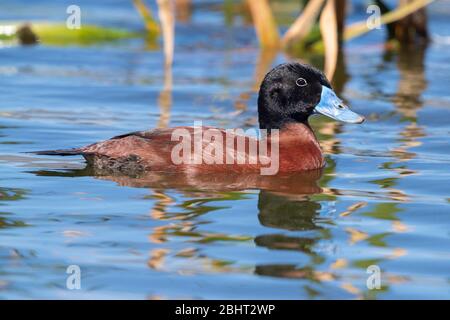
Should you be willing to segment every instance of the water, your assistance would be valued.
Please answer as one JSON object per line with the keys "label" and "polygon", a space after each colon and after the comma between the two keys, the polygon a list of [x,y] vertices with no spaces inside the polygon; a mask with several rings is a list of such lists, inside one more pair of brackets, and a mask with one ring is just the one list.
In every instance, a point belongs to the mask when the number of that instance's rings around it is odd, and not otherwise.
{"label": "water", "polygon": [[[314,119],[313,123],[327,157],[327,166],[323,172],[287,177],[281,180],[260,180],[249,177],[220,177],[183,181],[179,177],[155,175],[140,180],[124,177],[95,177],[85,168],[82,158],[57,158],[29,155],[25,151],[79,146],[130,131],[168,125],[192,125],[195,120],[221,127],[250,127],[255,124],[258,75],[286,59],[282,54],[273,58],[259,54],[252,29],[237,16],[229,27],[218,2],[201,1],[195,5],[190,22],[177,24],[175,63],[171,74],[162,68],[163,58],[160,51],[148,50],[140,40],[86,47],[0,46],[0,298],[122,298],[155,299],[161,298],[306,299],[342,298],[347,299],[450,298],[449,120],[450,115],[449,6],[445,1],[433,4],[429,10],[431,31],[436,41],[426,48],[399,52],[383,50],[383,32],[375,31],[346,45],[345,70],[340,66],[336,88],[354,110],[367,116],[368,120],[362,125],[345,125],[323,119]],[[127,2],[80,2],[89,22],[139,29],[139,19]],[[31,8],[22,1],[2,1],[0,18],[8,20],[47,19],[60,22],[65,16],[65,3],[36,0]],[[66,270],[69,265],[80,265],[82,272],[82,290],[66,290]],[[366,284],[370,265],[381,267],[381,290],[369,290]],[[358,20],[364,16],[364,6],[355,4],[349,20]]]}

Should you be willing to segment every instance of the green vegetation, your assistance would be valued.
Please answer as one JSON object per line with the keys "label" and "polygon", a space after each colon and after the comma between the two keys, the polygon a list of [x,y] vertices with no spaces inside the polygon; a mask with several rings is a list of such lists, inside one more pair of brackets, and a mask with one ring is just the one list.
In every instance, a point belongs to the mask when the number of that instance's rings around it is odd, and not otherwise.
{"label": "green vegetation", "polygon": [[126,30],[114,28],[108,28],[92,25],[84,25],[79,29],[68,29],[65,25],[41,24],[32,25],[32,29],[38,37],[40,42],[53,45],[68,45],[73,44],[88,45],[100,42],[107,42],[138,37],[139,33],[131,32]]}

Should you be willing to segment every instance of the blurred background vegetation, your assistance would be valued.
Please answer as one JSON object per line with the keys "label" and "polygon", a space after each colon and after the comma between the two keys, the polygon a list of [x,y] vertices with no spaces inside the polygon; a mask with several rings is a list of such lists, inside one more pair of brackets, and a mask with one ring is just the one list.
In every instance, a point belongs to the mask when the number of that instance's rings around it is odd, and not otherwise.
{"label": "blurred background vegetation", "polygon": [[[272,0],[223,0],[224,13],[229,21],[238,15],[248,22],[253,24],[261,48],[268,51],[283,51],[293,57],[307,57],[310,53],[323,56],[324,71],[331,80],[334,75],[343,42],[377,29],[385,24],[387,45],[395,47],[423,45],[429,41],[427,26],[426,6],[435,0],[398,0],[397,6],[390,7],[382,0],[374,0],[367,5],[376,5],[375,11],[368,10],[368,20],[346,23],[347,6],[351,5],[351,1],[343,0],[300,0],[294,1]],[[122,40],[127,38],[144,37],[147,41],[150,48],[156,48],[157,37],[162,36],[166,66],[170,66],[174,58],[175,16],[181,21],[189,19],[193,9],[192,0],[156,0],[156,13],[151,10],[148,0],[130,0],[142,19],[144,29],[140,32],[131,30],[94,25],[83,25],[78,29],[68,29],[66,25],[46,22],[17,22],[0,24],[0,40],[15,41],[24,45],[36,44],[40,42],[56,45],[80,44],[85,45],[101,42]],[[373,27],[370,27],[370,23],[374,24],[374,20],[377,13],[381,14]],[[286,31],[281,33],[279,25]]]}

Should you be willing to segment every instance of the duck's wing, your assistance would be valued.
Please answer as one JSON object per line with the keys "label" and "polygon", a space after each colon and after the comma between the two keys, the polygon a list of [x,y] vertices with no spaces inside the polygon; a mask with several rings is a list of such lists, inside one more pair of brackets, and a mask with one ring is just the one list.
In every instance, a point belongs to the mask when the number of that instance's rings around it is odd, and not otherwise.
{"label": "duck's wing", "polygon": [[[193,161],[194,153],[188,156],[190,161],[173,161],[174,150],[178,150],[181,144],[181,138],[186,134],[192,137],[195,133],[195,127],[178,127],[173,128],[156,129],[147,131],[138,131],[116,136],[108,140],[99,142],[80,148],[60,150],[41,151],[36,153],[43,155],[83,155],[89,163],[100,168],[111,167],[115,170],[118,166],[119,168],[133,166],[133,171],[137,165],[144,170],[194,170],[198,169],[204,171],[235,171],[256,170],[258,166],[256,161],[250,161],[249,147],[251,139],[256,143],[256,139],[243,135],[245,150],[239,150],[236,139],[231,148],[224,146],[218,155],[223,161],[216,162],[215,145],[216,138],[212,139],[202,135],[201,150],[202,164]],[[214,128],[218,134],[222,136],[221,142],[226,142],[226,130]],[[228,158],[233,159],[232,164],[245,163],[245,166],[233,165],[228,165]],[[203,163],[215,164],[206,167]],[[210,127],[203,127],[202,130],[210,129]],[[173,135],[178,128],[178,134]]]}
{"label": "duck's wing", "polygon": [[29,153],[40,155],[46,155],[69,156],[82,155],[95,153],[92,149],[100,149],[99,147],[105,144],[111,147],[114,147],[114,143],[106,143],[114,140],[119,140],[130,137],[137,137],[146,139],[150,139],[158,134],[164,134],[165,130],[167,134],[172,131],[169,129],[152,129],[154,130],[140,131],[136,131],[120,135],[115,136],[108,140],[102,141],[78,148],[48,150],[34,151]]}

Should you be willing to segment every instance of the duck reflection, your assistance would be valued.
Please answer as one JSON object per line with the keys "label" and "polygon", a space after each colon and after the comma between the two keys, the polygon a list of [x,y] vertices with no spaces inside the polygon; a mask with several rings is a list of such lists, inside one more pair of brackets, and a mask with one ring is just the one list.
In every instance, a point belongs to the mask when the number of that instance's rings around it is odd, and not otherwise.
{"label": "duck reflection", "polygon": [[233,172],[209,174],[202,173],[176,172],[147,172],[138,176],[114,175],[109,172],[95,169],[88,166],[82,169],[74,169],[62,171],[40,170],[31,172],[40,176],[52,176],[71,177],[92,176],[97,179],[113,181],[122,186],[136,187],[141,188],[150,188],[154,190],[175,189],[180,191],[184,191],[205,192],[208,194],[212,192],[240,191],[254,189],[272,191],[279,194],[296,195],[313,194],[323,192],[317,183],[322,176],[322,169],[302,172],[271,175],[261,175],[258,173],[233,173]]}
{"label": "duck reflection", "polygon": [[[271,233],[256,236],[204,231],[205,221],[202,221],[201,216],[226,207],[223,203],[246,199],[250,190],[259,190],[258,199],[258,217],[261,225],[272,228],[288,230],[314,230],[323,228],[316,225],[315,220],[321,208],[320,204],[309,199],[309,195],[321,193],[322,189],[317,184],[322,175],[322,170],[287,175],[263,176],[258,174],[236,175],[231,174],[217,175],[190,175],[182,174],[150,173],[143,177],[135,178],[111,176],[98,176],[98,178],[114,181],[122,186],[147,187],[152,189],[152,198],[156,200],[150,214],[153,219],[169,222],[162,226],[155,227],[149,237],[150,243],[163,245],[167,242],[173,241],[174,237],[187,239],[188,246],[175,252],[161,246],[151,250],[148,266],[159,271],[175,271],[187,274],[202,272],[240,272],[281,277],[287,277],[293,274],[279,271],[290,267],[285,265],[248,267],[240,265],[237,261],[215,258],[203,252],[202,245],[225,241],[230,242],[253,242],[258,246],[274,250],[296,250],[311,256],[313,261],[320,260],[313,249],[314,245],[320,238],[297,237]],[[168,194],[170,189],[175,189],[183,193],[183,201],[179,202]]]}
{"label": "duck reflection", "polygon": [[[318,244],[322,239],[330,238],[326,226],[319,222],[320,213],[324,209],[319,201],[315,201],[311,199],[311,194],[283,194],[262,190],[259,194],[258,205],[259,212],[258,216],[260,223],[264,226],[279,230],[272,233],[255,236],[255,245],[272,250],[286,250],[293,251],[304,254],[308,257],[308,261],[304,263],[301,259],[298,264],[261,264],[256,266],[254,272],[259,275],[272,277],[306,279],[315,282],[334,278],[333,273],[318,271],[317,265],[324,263],[325,259],[318,250]],[[296,233],[287,233],[284,231],[293,231]]]}
{"label": "duck reflection", "polygon": [[[177,271],[186,273],[200,271],[241,272],[254,272],[258,274],[280,277],[293,277],[292,273],[282,271],[291,267],[283,265],[271,266],[242,267],[235,261],[230,261],[209,257],[202,252],[201,247],[194,245],[224,241],[253,242],[258,246],[274,250],[295,250],[312,257],[312,261],[318,262],[323,260],[314,250],[315,245],[325,234],[316,234],[312,236],[297,236],[274,233],[260,234],[255,237],[246,235],[204,231],[205,221],[200,217],[215,210],[226,208],[226,201],[236,201],[243,200],[258,190],[258,218],[262,226],[272,229],[294,231],[323,230],[323,226],[318,225],[316,221],[322,209],[320,202],[311,199],[310,195],[319,194],[323,191],[317,183],[322,176],[322,170],[318,170],[273,176],[264,176],[257,174],[226,174],[212,175],[152,172],[140,177],[105,175],[87,168],[80,170],[72,170],[64,172],[50,171],[37,171],[35,174],[49,176],[74,176],[93,175],[98,179],[113,181],[122,186],[150,188],[151,192],[150,198],[155,201],[149,213],[153,220],[167,221],[167,224],[155,226],[149,236],[149,241],[155,245],[163,245],[176,237],[185,238],[190,245],[176,252],[172,251],[166,247],[157,247],[151,251],[148,264],[151,269],[165,270],[173,268],[175,263]],[[182,193],[182,202],[171,195],[172,189]],[[198,263],[181,263],[179,259],[195,259]],[[171,264],[167,264],[168,257],[172,257]]]}
{"label": "duck reflection", "polygon": [[[311,230],[319,228],[314,222],[315,217],[322,207],[318,202],[311,201],[306,194],[298,195],[290,195],[270,192],[263,190],[259,193],[258,206],[259,212],[258,216],[261,224],[268,227],[290,230]],[[312,189],[307,191],[313,191]]]}
{"label": "duck reflection", "polygon": [[[149,188],[150,193],[146,198],[153,200],[149,215],[155,223],[148,234],[149,250],[147,265],[150,269],[160,272],[174,272],[181,274],[233,273],[254,274],[264,277],[272,277],[298,280],[304,291],[310,298],[323,295],[337,284],[344,290],[356,297],[366,297],[365,293],[348,282],[342,282],[342,272],[350,267],[365,268],[369,265],[387,259],[394,259],[403,253],[396,248],[392,256],[366,260],[349,260],[340,254],[329,254],[336,250],[339,240],[332,231],[335,223],[333,201],[336,196],[331,189],[321,188],[320,185],[326,186],[333,175],[334,165],[328,165],[324,173],[320,170],[287,175],[263,176],[257,174],[245,175],[211,175],[152,172],[140,177],[116,176],[96,172],[89,168],[64,171],[35,171],[36,175],[55,176],[92,176],[97,179],[112,181],[122,186]],[[255,233],[234,231],[230,228],[214,228],[214,222],[225,217],[213,217],[214,212],[220,210],[224,215],[227,208],[241,207],[237,202],[257,196],[256,214],[262,228]],[[346,228],[350,245],[366,245],[383,248],[389,247],[385,240],[392,232],[371,235],[363,230]],[[362,210],[357,214],[383,219],[388,211],[393,213],[388,219],[401,223],[393,215],[400,209],[395,206],[387,207],[381,205],[373,207],[371,212],[364,209],[367,203],[355,203],[338,215],[346,217]],[[275,257],[248,263],[241,261],[239,247],[248,248],[253,245]],[[224,247],[224,243],[236,249],[235,253],[217,252],[216,248]],[[289,260],[276,260],[277,255],[293,254]],[[357,283],[365,283],[365,279],[356,278]],[[241,230],[251,230],[256,226],[250,226]]]}

